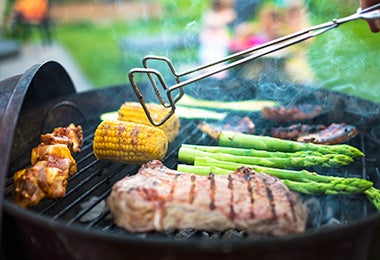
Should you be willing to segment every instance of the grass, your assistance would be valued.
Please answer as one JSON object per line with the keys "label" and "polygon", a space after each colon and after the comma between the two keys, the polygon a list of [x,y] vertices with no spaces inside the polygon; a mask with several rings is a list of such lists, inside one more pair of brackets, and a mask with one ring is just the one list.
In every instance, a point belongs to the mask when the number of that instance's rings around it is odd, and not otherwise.
{"label": "grass", "polygon": [[[66,47],[87,76],[96,88],[111,86],[128,82],[127,75],[129,69],[141,65],[142,54],[122,51],[119,44],[122,38],[128,36],[138,37],[145,34],[149,35],[158,34],[162,32],[180,33],[184,30],[199,30],[199,18],[206,5],[205,1],[194,1],[202,6],[187,5],[182,1],[176,1],[180,4],[173,4],[173,1],[166,1],[166,8],[169,13],[166,19],[148,20],[143,20],[131,22],[117,22],[110,24],[97,25],[88,23],[60,25],[56,26],[56,40]],[[380,53],[378,49],[379,34],[371,34],[364,20],[344,25],[317,38],[309,50],[308,57],[311,65],[317,77],[318,86],[360,97],[380,103],[380,75],[378,71],[380,67]],[[172,59],[175,64],[186,62],[190,64],[196,62],[196,50],[184,50],[171,53],[163,53]],[[314,22],[324,22],[331,18],[324,19],[323,13],[318,13]],[[338,17],[342,14],[335,14],[328,13],[328,17]]]}
{"label": "grass", "polygon": [[329,32],[324,35],[319,37],[315,43],[310,49],[309,58],[311,65],[316,74],[320,86],[337,91],[371,100],[380,103],[380,76],[379,72],[380,64],[380,53],[378,50],[379,35],[370,33],[365,22],[359,22],[348,25],[348,24]]}

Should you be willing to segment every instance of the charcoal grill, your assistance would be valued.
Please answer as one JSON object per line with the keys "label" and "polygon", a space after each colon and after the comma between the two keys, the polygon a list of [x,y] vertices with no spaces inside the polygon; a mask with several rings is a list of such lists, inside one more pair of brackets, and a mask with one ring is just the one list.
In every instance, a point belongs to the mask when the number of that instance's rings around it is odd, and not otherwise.
{"label": "charcoal grill", "polygon": [[[8,78],[0,82],[1,97],[0,146],[2,153],[0,160],[2,223],[2,255],[4,259],[107,259],[144,258],[171,259],[233,259],[237,258],[282,259],[360,259],[375,258],[380,251],[375,247],[378,242],[380,215],[364,196],[302,196],[310,204],[313,216],[305,233],[280,237],[249,236],[237,230],[218,233],[189,230],[141,233],[129,233],[115,226],[104,204],[104,199],[109,195],[112,185],[124,176],[136,173],[138,166],[99,161],[94,157],[92,149],[92,138],[101,113],[117,110],[124,101],[138,101],[129,85],[112,86],[98,90],[78,93],[65,69],[56,61],[49,61],[32,67],[23,74]],[[380,146],[380,106],[365,100],[343,94],[312,87],[285,83],[279,88],[277,83],[254,81],[235,78],[227,80],[206,80],[185,90],[190,94],[203,93],[199,98],[222,98],[223,91],[227,101],[247,98],[268,99],[278,100],[284,104],[307,102],[321,104],[328,109],[320,116],[305,123],[320,123],[343,122],[356,125],[360,134],[349,143],[365,152],[366,156],[353,164],[336,170],[316,168],[319,173],[365,178],[374,182],[380,188],[379,156]],[[28,166],[31,149],[38,144],[40,133],[51,131],[54,127],[67,125],[71,123],[81,124],[84,130],[84,145],[81,153],[74,155],[78,165],[78,173],[69,179],[67,192],[64,198],[54,201],[45,199],[31,209],[21,209],[12,203],[13,173],[17,170]],[[213,144],[212,140],[197,130],[197,120],[181,120],[181,129],[178,137],[170,145],[164,164],[172,169],[176,167],[178,149],[182,143]],[[274,124],[261,119],[260,113],[251,113],[250,117],[255,122],[258,134],[266,134]]]}

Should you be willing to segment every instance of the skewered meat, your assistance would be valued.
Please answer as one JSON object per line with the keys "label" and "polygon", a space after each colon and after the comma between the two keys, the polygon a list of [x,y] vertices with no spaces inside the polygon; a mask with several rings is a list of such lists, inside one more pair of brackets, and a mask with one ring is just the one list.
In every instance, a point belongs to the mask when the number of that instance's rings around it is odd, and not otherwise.
{"label": "skewered meat", "polygon": [[254,172],[251,168],[240,168],[235,173],[227,175],[213,175],[205,176],[182,173],[167,168],[160,161],[154,160],[142,166],[136,175],[126,177],[115,184],[109,197],[107,203],[116,224],[131,232],[161,231],[172,229],[184,229],[188,228],[212,231],[221,231],[233,228],[251,233],[281,235],[300,232],[304,231],[308,212],[306,207],[302,204],[299,195],[291,191],[277,178],[266,174]]}
{"label": "skewered meat", "polygon": [[79,151],[83,143],[82,127],[71,124],[66,128],[56,128],[52,133],[41,135],[40,139],[41,143],[36,147],[32,149],[31,158],[31,162],[32,166],[18,171],[14,174],[14,200],[16,204],[22,207],[29,207],[38,204],[41,199],[45,198],[57,199],[65,195],[67,182],[69,176],[74,174],[77,170],[77,166],[75,161],[71,154],[73,152]]}
{"label": "skewered meat", "polygon": [[296,140],[301,136],[307,135],[308,134],[317,132],[323,130],[327,128],[325,125],[313,125],[305,124],[297,123],[299,124],[295,124],[285,127],[277,127],[272,129],[272,136],[277,138],[291,140]]}
{"label": "skewered meat", "polygon": [[262,115],[265,119],[272,120],[278,122],[283,122],[298,121],[302,120],[311,119],[321,114],[323,110],[321,106],[317,105],[305,104],[301,104],[297,105],[288,106],[274,107],[264,107],[262,110]]}
{"label": "skewered meat", "polygon": [[310,134],[301,136],[297,139],[297,141],[306,143],[310,142],[320,144],[335,144],[344,143],[348,141],[354,137],[358,134],[358,130],[355,126],[344,124],[346,123],[336,124],[334,123],[324,130],[319,131],[315,133]]}

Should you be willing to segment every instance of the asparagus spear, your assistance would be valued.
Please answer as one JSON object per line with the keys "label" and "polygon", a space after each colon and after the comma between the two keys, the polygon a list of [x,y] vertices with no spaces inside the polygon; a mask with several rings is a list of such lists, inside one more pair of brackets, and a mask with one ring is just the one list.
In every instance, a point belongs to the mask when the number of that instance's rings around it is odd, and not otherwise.
{"label": "asparagus spear", "polygon": [[[292,190],[307,194],[349,194],[362,193],[371,187],[372,187],[373,183],[364,179],[356,178],[345,178],[320,175],[316,173],[303,170],[299,171],[279,169],[264,167],[244,165],[246,167],[250,167],[256,171],[261,172],[278,177]],[[239,165],[234,164],[236,168],[232,167],[233,163],[229,163],[229,167],[219,161],[209,158],[198,157],[194,166],[179,163],[177,167],[178,171],[204,175],[212,172],[216,174],[227,174],[231,173],[243,165]],[[379,194],[379,209],[380,207],[380,192]]]}
{"label": "asparagus spear", "polygon": [[182,144],[181,147],[182,147],[213,153],[222,153],[234,155],[245,156],[262,157],[281,158],[298,157],[302,157],[306,155],[317,156],[321,156],[322,153],[315,151],[308,151],[288,152],[268,151],[264,150],[260,150],[249,148],[239,148],[235,147],[217,146],[197,145],[187,144]]}
{"label": "asparagus spear", "polygon": [[229,131],[221,131],[219,137],[219,145],[222,146],[234,147],[247,148],[272,151],[291,152],[304,151],[306,150],[319,152],[323,154],[343,154],[355,158],[359,157],[364,156],[363,152],[356,148],[352,146],[346,144],[332,145],[325,145],[310,143],[305,143],[264,136],[252,135]]}
{"label": "asparagus spear", "polygon": [[375,188],[376,187],[371,187],[364,191],[364,193],[371,202],[378,210],[380,213],[380,190]]}
{"label": "asparagus spear", "polygon": [[211,173],[218,174],[222,174],[220,175],[226,174],[230,174],[234,171],[228,170],[214,166],[198,166],[186,164],[179,164],[177,165],[177,169],[179,172],[194,173],[192,174],[203,175],[207,175]]}
{"label": "asparagus spear", "polygon": [[[211,157],[220,160],[254,165],[258,165],[279,168],[288,168],[293,167],[297,168],[302,167],[311,167],[315,166],[330,167],[336,167],[348,165],[348,164],[353,162],[353,159],[349,156],[337,154],[324,154],[309,152],[286,153],[282,152],[273,152],[254,150],[229,148],[225,149],[221,148],[218,153],[218,149],[214,149],[210,146],[205,146],[203,150],[201,146],[182,145],[179,150],[178,160],[187,163],[193,163],[195,156]],[[245,155],[243,154],[251,152],[252,155]],[[241,150],[243,155],[238,155]],[[232,154],[224,153],[225,152],[232,152]],[[208,152],[204,150],[212,151],[214,152]]]}
{"label": "asparagus spear", "polygon": [[250,112],[255,111],[261,111],[263,107],[274,107],[278,105],[278,102],[269,100],[253,100],[231,101],[218,101],[201,99],[197,99],[190,96],[185,93],[179,101],[178,104],[183,106],[198,107],[210,109],[218,109],[234,111],[246,111]]}

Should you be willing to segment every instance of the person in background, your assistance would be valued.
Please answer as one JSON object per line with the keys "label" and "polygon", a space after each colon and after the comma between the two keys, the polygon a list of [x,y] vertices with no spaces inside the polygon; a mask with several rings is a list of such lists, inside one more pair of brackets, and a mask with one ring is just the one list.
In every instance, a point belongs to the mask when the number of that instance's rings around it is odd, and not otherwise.
{"label": "person in background", "polygon": [[[202,65],[213,62],[222,58],[229,54],[230,35],[229,28],[230,24],[235,20],[236,16],[234,9],[234,4],[233,0],[214,0],[210,10],[206,12],[202,18],[202,29],[200,35],[200,39],[199,59]],[[220,78],[224,78],[228,75],[227,71],[223,71],[213,76]]]}
{"label": "person in background", "polygon": [[281,36],[280,31],[280,18],[281,14],[275,4],[271,3],[264,3],[258,7],[257,14],[257,18],[253,21],[248,21],[240,23],[234,30],[234,36],[230,46],[230,51],[235,52],[240,51],[254,46],[259,45],[279,37]]}
{"label": "person in background", "polygon": [[44,19],[46,16],[48,9],[48,1],[46,0],[18,0],[14,2],[13,12],[14,10],[14,15],[19,17],[19,19],[38,22]]}
{"label": "person in background", "polygon": [[[307,55],[310,43],[314,40],[309,38],[308,40],[291,46],[286,49],[287,53],[285,68],[286,74],[290,77],[293,82],[302,84],[309,83],[313,83],[315,80],[315,76],[313,71],[310,66]],[[302,30],[311,26],[311,24],[308,18],[308,14],[307,7],[303,0],[284,0],[283,2],[285,9],[284,16],[283,20],[284,20],[282,31],[283,34],[286,35]]]}
{"label": "person in background", "polygon": [[234,28],[240,24],[249,21],[252,16],[252,14],[256,12],[258,8],[262,1],[263,0],[235,0],[234,3],[234,7],[236,15],[236,18],[233,23],[232,26]]}
{"label": "person in background", "polygon": [[[380,32],[380,18],[376,19],[366,20],[369,26],[371,31],[374,32]],[[365,9],[366,8],[372,6],[372,5],[380,3],[380,0],[360,0],[360,4],[361,8]]]}
{"label": "person in background", "polygon": [[28,35],[30,29],[25,26],[26,24],[33,25],[40,25],[43,36],[47,43],[51,43],[50,27],[49,10],[49,4],[48,0],[16,0],[14,3],[11,14],[9,20],[9,27],[12,34],[17,34],[19,27],[23,27],[23,36],[25,39]]}

